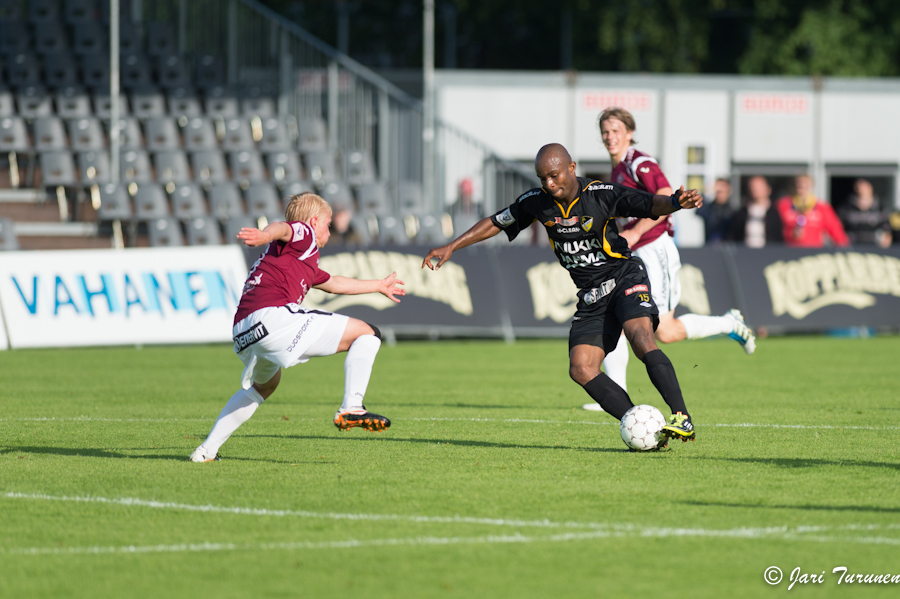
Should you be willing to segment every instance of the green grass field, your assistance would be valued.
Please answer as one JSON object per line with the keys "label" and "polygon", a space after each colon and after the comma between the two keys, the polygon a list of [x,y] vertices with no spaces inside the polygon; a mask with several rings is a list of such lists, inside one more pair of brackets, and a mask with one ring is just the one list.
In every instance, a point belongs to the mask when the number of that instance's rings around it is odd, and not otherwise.
{"label": "green grass field", "polygon": [[[805,597],[897,596],[900,584],[838,584],[837,566],[856,574],[900,574],[900,406],[897,399],[900,338],[848,339],[797,337],[762,340],[751,358],[726,338],[664,347],[675,365],[699,434],[696,443],[673,443],[667,452],[626,453],[613,418],[579,409],[588,398],[567,376],[566,341],[402,343],[381,349],[367,396],[366,406],[393,419],[386,433],[338,432],[330,422],[343,388],[343,356],[315,360],[286,371],[280,389],[222,449],[223,462],[192,464],[186,458],[206,435],[221,408],[237,387],[241,368],[229,346],[129,348],[0,352],[0,597],[217,597],[763,597],[784,594],[793,570],[824,576],[824,583],[793,586],[791,593]],[[632,355],[628,380],[633,401],[666,408]],[[772,587],[762,577],[771,565],[784,571],[784,581]]]}

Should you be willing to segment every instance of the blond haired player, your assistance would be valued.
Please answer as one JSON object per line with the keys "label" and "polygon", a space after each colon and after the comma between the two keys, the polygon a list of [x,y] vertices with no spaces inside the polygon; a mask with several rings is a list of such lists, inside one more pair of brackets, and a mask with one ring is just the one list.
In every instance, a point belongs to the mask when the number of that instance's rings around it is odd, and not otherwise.
{"label": "blond haired player", "polygon": [[334,424],[342,431],[356,426],[371,431],[381,431],[391,425],[388,418],[366,411],[363,401],[381,338],[378,328],[363,321],[338,314],[302,308],[301,303],[310,289],[315,288],[331,293],[350,295],[370,293],[381,293],[396,303],[405,293],[395,272],[381,280],[361,280],[331,275],[319,268],[319,250],[328,242],[332,210],[326,201],[313,193],[303,193],[292,197],[286,210],[286,221],[269,224],[265,229],[242,228],[237,237],[249,246],[269,246],[250,270],[234,320],[233,333],[235,352],[244,364],[240,390],[234,394],[223,409],[207,438],[190,456],[192,462],[206,462],[219,459],[218,450],[228,439],[278,387],[282,369],[306,362],[312,357],[327,356],[346,351],[345,370],[345,389],[342,405],[335,415]]}

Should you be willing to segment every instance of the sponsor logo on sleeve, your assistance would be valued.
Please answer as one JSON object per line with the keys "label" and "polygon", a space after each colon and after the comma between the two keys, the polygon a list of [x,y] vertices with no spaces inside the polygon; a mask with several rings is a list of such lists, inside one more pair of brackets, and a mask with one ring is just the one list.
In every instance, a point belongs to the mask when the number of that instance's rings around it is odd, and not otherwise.
{"label": "sponsor logo on sleeve", "polygon": [[648,285],[639,284],[632,287],[624,291],[626,296],[639,292],[648,292]]}
{"label": "sponsor logo on sleeve", "polygon": [[643,167],[638,170],[642,173],[649,173],[650,171],[649,167]]}
{"label": "sponsor logo on sleeve", "polygon": [[499,213],[496,217],[497,223],[502,227],[500,228],[505,228],[515,223],[515,217],[511,214],[511,210],[507,207],[506,209]]}
{"label": "sponsor logo on sleeve", "polygon": [[608,190],[612,190],[614,186],[607,184],[593,184],[587,187],[587,191]]}

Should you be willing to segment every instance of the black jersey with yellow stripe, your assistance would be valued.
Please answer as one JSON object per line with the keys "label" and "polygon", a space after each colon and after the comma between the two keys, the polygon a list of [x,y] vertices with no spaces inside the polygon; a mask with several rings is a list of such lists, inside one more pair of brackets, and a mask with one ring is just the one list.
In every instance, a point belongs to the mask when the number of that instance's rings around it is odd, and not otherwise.
{"label": "black jersey with yellow stripe", "polygon": [[614,217],[656,218],[651,214],[653,194],[619,185],[578,177],[580,193],[569,205],[563,205],[542,188],[534,188],[523,194],[511,205],[491,216],[492,223],[505,231],[510,241],[537,220],[544,226],[560,264],[568,270],[576,286],[581,289],[597,287],[621,261],[629,259],[631,254],[626,241],[619,236]]}

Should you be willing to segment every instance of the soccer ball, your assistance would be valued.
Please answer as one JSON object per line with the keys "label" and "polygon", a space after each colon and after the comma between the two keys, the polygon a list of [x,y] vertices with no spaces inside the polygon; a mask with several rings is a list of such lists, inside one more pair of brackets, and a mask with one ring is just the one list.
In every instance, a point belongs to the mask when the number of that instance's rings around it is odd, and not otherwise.
{"label": "soccer ball", "polygon": [[647,451],[657,449],[665,446],[666,438],[662,431],[663,426],[667,424],[663,415],[656,407],[649,405],[637,405],[628,410],[620,421],[620,431],[622,439],[629,448],[638,451]]}

